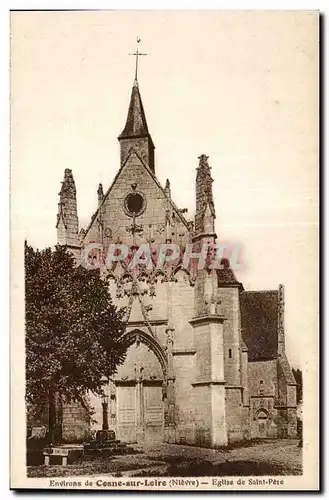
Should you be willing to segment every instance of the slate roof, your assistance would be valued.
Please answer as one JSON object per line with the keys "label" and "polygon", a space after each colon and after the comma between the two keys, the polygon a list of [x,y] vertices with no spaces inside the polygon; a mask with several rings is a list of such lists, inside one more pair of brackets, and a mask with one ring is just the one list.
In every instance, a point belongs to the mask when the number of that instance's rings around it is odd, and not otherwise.
{"label": "slate roof", "polygon": [[242,337],[248,349],[248,355],[249,361],[256,361],[277,359],[278,335],[278,290],[270,290],[268,291],[243,291],[240,295],[241,324],[242,332]]}
{"label": "slate roof", "polygon": [[217,270],[218,286],[218,287],[237,286],[241,288],[243,291],[243,285],[237,280],[233,271],[230,266],[230,264],[229,259],[225,258],[221,258],[221,267]]}
{"label": "slate roof", "polygon": [[122,132],[119,136],[119,139],[138,137],[150,137],[144,110],[141,98],[137,81],[135,81],[132,90],[128,114],[125,126]]}

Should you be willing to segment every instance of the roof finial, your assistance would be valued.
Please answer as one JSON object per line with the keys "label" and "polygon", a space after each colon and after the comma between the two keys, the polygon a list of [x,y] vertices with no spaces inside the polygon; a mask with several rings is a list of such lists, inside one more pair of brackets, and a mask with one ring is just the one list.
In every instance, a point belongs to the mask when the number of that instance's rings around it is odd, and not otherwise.
{"label": "roof finial", "polygon": [[104,198],[103,186],[102,183],[99,183],[99,186],[97,191],[98,199],[98,204],[99,206],[102,202]]}
{"label": "roof finial", "polygon": [[[138,45],[136,51],[135,53],[129,53],[129,55],[131,55],[136,56],[135,71],[135,83],[139,82],[138,81],[138,62],[139,56],[145,56],[148,54],[140,52],[139,53],[138,47]],[[137,38],[137,44],[138,44],[142,41],[141,40],[138,36]]]}

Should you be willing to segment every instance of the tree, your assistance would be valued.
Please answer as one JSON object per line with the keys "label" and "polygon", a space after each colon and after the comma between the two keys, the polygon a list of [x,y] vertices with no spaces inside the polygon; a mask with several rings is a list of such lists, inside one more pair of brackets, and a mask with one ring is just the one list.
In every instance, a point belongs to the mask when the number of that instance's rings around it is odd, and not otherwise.
{"label": "tree", "polygon": [[46,401],[49,414],[49,440],[54,443],[56,419],[56,398],[67,403],[75,401],[83,402],[88,390],[100,395],[102,391],[102,377],[109,377],[115,373],[117,365],[123,362],[127,346],[122,337],[125,327],[123,320],[123,311],[116,308],[112,302],[107,281],[101,278],[99,270],[86,270],[82,266],[76,267],[73,255],[62,246],[57,246],[54,251],[49,248],[41,251],[35,250],[25,243],[25,252],[26,374],[26,403],[41,407]]}
{"label": "tree", "polygon": [[296,388],[297,404],[302,402],[303,396],[303,389],[302,372],[301,370],[297,368],[297,369],[292,368],[292,371],[297,384]]}

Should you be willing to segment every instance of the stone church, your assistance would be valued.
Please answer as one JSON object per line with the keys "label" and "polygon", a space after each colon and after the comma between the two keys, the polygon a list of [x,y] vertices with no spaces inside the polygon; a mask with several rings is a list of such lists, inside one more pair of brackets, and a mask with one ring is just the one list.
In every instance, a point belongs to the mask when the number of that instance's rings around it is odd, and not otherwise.
{"label": "stone church", "polygon": [[[130,346],[125,360],[108,384],[108,424],[120,440],[131,443],[150,442],[184,443],[212,447],[252,438],[296,437],[296,383],[285,352],[284,307],[284,287],[280,284],[276,290],[247,291],[235,276],[228,259],[223,259],[220,269],[213,269],[208,265],[194,272],[184,268],[178,260],[174,265],[169,262],[161,269],[148,269],[142,265],[131,273],[124,261],[115,262],[107,271],[114,303],[126,311],[126,335]],[[126,123],[118,138],[121,156],[120,165],[113,181],[105,192],[100,184],[97,191],[98,205],[86,229],[79,229],[76,188],[71,170],[66,169],[61,189],[57,221],[58,244],[66,245],[77,257],[89,243],[101,243],[105,255],[111,243],[125,243],[133,250],[146,243],[156,250],[162,243],[175,243],[182,249],[191,242],[197,250],[204,243],[212,245],[216,242],[215,221],[215,205],[213,199],[211,169],[206,155],[200,155],[195,182],[195,217],[193,221],[186,220],[184,209],[179,209],[172,199],[169,179],[163,187],[157,178],[153,140],[149,132],[138,83],[134,80]],[[83,440],[90,430],[82,408],[73,404],[62,408],[62,436],[67,441]],[[92,395],[90,401],[95,410],[93,428],[102,429],[102,400]]]}

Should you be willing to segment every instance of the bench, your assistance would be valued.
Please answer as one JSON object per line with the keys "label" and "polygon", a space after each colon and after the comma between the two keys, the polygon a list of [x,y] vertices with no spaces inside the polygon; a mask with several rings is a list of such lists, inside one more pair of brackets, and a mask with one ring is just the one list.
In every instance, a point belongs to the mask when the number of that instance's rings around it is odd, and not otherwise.
{"label": "bench", "polygon": [[69,449],[61,448],[47,448],[43,450],[44,460],[44,465],[49,466],[50,464],[50,457],[55,456],[61,457],[61,465],[66,466],[67,464],[68,455]]}

